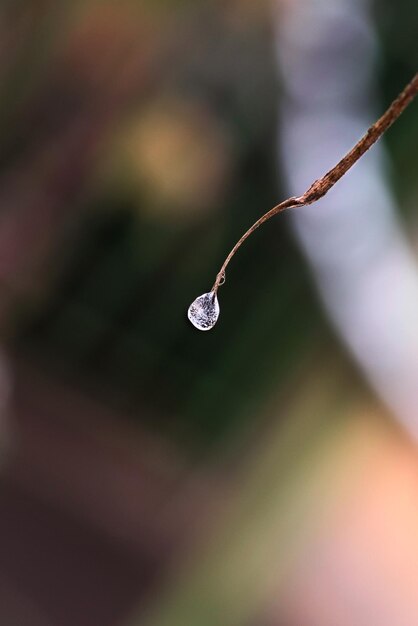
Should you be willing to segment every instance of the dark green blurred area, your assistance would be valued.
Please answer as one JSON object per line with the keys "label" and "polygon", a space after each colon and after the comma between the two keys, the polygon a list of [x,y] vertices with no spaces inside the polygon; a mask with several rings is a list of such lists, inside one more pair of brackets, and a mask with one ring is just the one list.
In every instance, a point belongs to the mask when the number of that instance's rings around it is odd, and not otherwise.
{"label": "dark green blurred area", "polygon": [[[20,352],[38,359],[49,369],[113,404],[129,409],[132,417],[176,440],[191,451],[208,450],[246,426],[272,391],[279,392],[314,341],[332,344],[304,264],[292,240],[286,215],[267,225],[248,242],[232,264],[220,296],[222,316],[215,332],[199,334],[187,323],[186,310],[193,298],[209,289],[227,251],[253,220],[287,194],[284,186],[278,186],[276,164],[277,109],[280,100],[268,3],[237,2],[164,2],[4,2],[0,10],[0,125],[2,140],[0,171],[4,211],[17,211],[16,238],[23,252],[1,278],[12,301],[3,327]],[[374,8],[382,43],[379,82],[384,102],[391,100],[415,71],[418,59],[416,40],[418,12],[414,1],[377,2]],[[417,194],[416,171],[418,157],[411,124],[418,124],[418,116],[401,119],[387,139],[398,168],[394,173],[395,188],[407,211],[409,197]]]}

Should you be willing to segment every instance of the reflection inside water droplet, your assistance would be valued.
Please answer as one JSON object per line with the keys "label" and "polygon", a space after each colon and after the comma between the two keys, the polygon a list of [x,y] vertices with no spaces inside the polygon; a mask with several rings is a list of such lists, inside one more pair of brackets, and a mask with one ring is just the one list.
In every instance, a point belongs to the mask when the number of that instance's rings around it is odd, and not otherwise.
{"label": "reflection inside water droplet", "polygon": [[216,293],[211,292],[199,296],[190,306],[188,310],[188,318],[193,325],[198,329],[204,331],[211,330],[218,320],[220,309]]}

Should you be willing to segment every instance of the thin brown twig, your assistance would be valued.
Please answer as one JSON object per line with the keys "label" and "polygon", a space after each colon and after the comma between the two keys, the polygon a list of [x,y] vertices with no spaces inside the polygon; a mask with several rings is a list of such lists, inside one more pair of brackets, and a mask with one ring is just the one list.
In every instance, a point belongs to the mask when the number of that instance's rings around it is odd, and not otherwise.
{"label": "thin brown twig", "polygon": [[418,72],[410,82],[393,102],[379,120],[370,127],[365,134],[349,152],[330,170],[322,177],[314,182],[304,194],[298,197],[290,197],[271,209],[256,221],[241,237],[229,253],[217,275],[216,280],[212,288],[212,292],[216,293],[218,289],[225,281],[225,271],[232,258],[247,238],[262,224],[279,213],[287,209],[305,206],[314,203],[323,197],[369,149],[399,117],[416,96],[418,92]]}

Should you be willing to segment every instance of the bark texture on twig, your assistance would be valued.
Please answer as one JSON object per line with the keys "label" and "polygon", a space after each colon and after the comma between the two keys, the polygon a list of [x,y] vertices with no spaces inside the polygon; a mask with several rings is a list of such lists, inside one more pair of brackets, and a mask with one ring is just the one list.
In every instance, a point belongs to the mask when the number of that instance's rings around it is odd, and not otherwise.
{"label": "bark texture on twig", "polygon": [[256,221],[244,234],[230,251],[217,275],[212,291],[216,293],[218,289],[225,281],[225,271],[232,258],[247,238],[262,224],[286,209],[295,208],[312,204],[322,198],[373,145],[398,118],[418,93],[418,72],[386,111],[368,130],[365,134],[349,152],[330,170],[322,177],[314,182],[304,194],[298,197],[290,197],[271,209]]}

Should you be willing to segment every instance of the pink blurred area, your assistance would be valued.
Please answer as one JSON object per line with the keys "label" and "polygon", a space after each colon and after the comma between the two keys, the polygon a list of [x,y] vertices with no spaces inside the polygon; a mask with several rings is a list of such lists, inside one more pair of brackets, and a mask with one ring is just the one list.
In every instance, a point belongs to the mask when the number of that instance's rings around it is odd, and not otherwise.
{"label": "pink blurred area", "polygon": [[372,624],[410,626],[418,621],[418,547],[416,530],[418,521],[418,462],[416,448],[402,435],[394,433],[391,428],[384,430],[374,418],[349,427],[347,441],[343,445],[343,470],[336,480],[333,496],[326,507],[326,515],[310,533],[299,555],[287,573],[276,602],[266,623],[305,626],[347,626]]}

